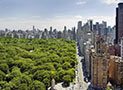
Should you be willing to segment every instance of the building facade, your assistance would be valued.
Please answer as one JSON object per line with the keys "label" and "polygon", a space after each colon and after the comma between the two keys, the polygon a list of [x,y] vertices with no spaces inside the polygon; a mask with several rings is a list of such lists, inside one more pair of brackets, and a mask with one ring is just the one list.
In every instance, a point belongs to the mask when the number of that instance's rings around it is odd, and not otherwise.
{"label": "building facade", "polygon": [[108,61],[109,57],[107,53],[107,48],[106,44],[104,44],[103,38],[102,40],[101,38],[97,40],[96,43],[96,49],[95,50],[91,50],[91,82],[94,89],[105,90],[106,86],[107,86],[108,76]]}
{"label": "building facade", "polygon": [[120,42],[121,38],[123,35],[123,3],[119,3],[117,8],[116,9],[116,43]]}
{"label": "building facade", "polygon": [[119,86],[123,85],[123,62],[121,58],[117,56],[110,56],[109,65],[109,71],[108,69],[109,75],[109,81],[113,84],[111,85],[115,85]]}

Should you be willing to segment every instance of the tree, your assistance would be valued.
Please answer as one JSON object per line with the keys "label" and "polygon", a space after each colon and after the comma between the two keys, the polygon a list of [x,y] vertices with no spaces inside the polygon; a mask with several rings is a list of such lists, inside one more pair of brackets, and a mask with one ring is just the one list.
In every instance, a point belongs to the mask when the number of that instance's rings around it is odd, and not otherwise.
{"label": "tree", "polygon": [[[6,83],[4,89],[5,87],[5,90],[9,89],[7,90],[16,90],[16,86],[15,83],[10,81],[11,82],[8,82]],[[6,89],[6,88],[7,88],[7,89]]]}
{"label": "tree", "polygon": [[55,69],[53,72],[53,69],[50,73],[51,78],[55,78],[56,73]]}
{"label": "tree", "polygon": [[63,77],[63,81],[65,86],[69,86],[69,85],[71,81],[71,76],[70,75],[66,75]]}
{"label": "tree", "polygon": [[13,63],[20,68],[21,72],[24,72],[32,68],[33,67],[34,61],[33,61],[30,59],[26,58],[26,59],[17,60]]}
{"label": "tree", "polygon": [[[62,39],[23,39],[11,38],[7,37],[9,38],[0,38],[0,87],[2,84],[2,89],[5,90],[29,90],[27,89],[32,90],[44,90],[48,88],[50,86],[52,78],[54,78],[57,84],[59,82],[63,82],[63,81],[68,84],[75,78],[75,67],[77,63],[76,56],[76,51],[75,42]],[[32,52],[29,51],[33,50],[32,51]]]}
{"label": "tree", "polygon": [[50,86],[51,80],[52,79],[44,78],[42,82],[46,85],[46,89],[47,88]]}
{"label": "tree", "polygon": [[7,82],[5,81],[0,81],[0,90],[4,89],[5,85]]}
{"label": "tree", "polygon": [[21,83],[25,83],[28,87],[30,85],[32,81],[30,77],[28,75],[22,74],[20,78]]}
{"label": "tree", "polygon": [[11,80],[16,77],[21,77],[22,73],[21,74],[20,68],[16,67],[13,67],[12,72],[11,71],[8,75],[7,73],[7,79],[10,80]]}
{"label": "tree", "polygon": [[29,89],[32,90],[46,90],[46,88],[44,84],[44,83],[41,82],[37,80],[35,80],[35,82],[34,80],[32,84],[30,84]]}
{"label": "tree", "polygon": [[69,62],[65,62],[62,67],[63,69],[68,70],[71,66]]}
{"label": "tree", "polygon": [[76,69],[72,68],[68,70],[67,73],[68,74],[73,78],[75,77],[75,70]]}
{"label": "tree", "polygon": [[18,90],[29,90],[27,84],[25,83],[23,83],[19,85]]}
{"label": "tree", "polygon": [[0,71],[1,69],[4,73],[8,74],[6,73],[9,73],[9,68],[7,64],[6,63],[2,63],[1,65],[0,63]]}
{"label": "tree", "polygon": [[109,87],[107,87],[106,90],[113,90]]}
{"label": "tree", "polygon": [[6,74],[2,71],[0,69],[0,81],[4,81],[6,78]]}
{"label": "tree", "polygon": [[15,84],[11,82],[1,81],[0,82],[0,90],[16,90],[15,85]]}
{"label": "tree", "polygon": [[42,81],[45,77],[46,78],[50,79],[50,72],[45,70],[39,70],[35,72],[33,78],[36,80]]}

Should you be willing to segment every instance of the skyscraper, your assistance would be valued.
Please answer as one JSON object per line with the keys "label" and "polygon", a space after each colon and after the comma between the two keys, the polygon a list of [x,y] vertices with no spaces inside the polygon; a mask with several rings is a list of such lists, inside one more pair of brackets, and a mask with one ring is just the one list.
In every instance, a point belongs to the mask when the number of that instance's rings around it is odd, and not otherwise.
{"label": "skyscraper", "polygon": [[82,27],[82,21],[79,21],[78,24],[78,29],[81,29]]}
{"label": "skyscraper", "polygon": [[93,21],[92,20],[88,20],[89,30],[92,31],[93,29]]}
{"label": "skyscraper", "polygon": [[82,21],[80,21],[78,22],[77,31],[77,40],[80,40],[82,28]]}
{"label": "skyscraper", "polygon": [[35,26],[33,26],[33,31],[36,31]]}
{"label": "skyscraper", "polygon": [[116,43],[118,43],[121,39],[121,38],[123,35],[123,3],[119,3],[117,8],[116,9]]}

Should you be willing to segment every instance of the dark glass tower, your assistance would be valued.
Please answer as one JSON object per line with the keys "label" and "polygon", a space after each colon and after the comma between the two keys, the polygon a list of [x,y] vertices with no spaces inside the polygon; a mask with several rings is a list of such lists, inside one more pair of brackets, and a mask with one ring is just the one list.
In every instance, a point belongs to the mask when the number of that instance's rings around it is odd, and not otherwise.
{"label": "dark glass tower", "polygon": [[116,9],[116,43],[120,42],[121,38],[122,36],[123,38],[123,3],[119,3],[117,8]]}

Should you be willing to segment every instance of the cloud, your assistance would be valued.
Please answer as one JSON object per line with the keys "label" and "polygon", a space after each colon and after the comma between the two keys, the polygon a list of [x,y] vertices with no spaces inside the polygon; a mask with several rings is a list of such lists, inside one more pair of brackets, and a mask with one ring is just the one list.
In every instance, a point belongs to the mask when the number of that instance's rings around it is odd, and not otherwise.
{"label": "cloud", "polygon": [[102,0],[102,2],[109,5],[114,4],[118,4],[118,3],[123,1],[123,0]]}
{"label": "cloud", "polygon": [[76,2],[76,5],[82,5],[88,3],[85,1],[80,1]]}
{"label": "cloud", "polygon": [[25,18],[17,18],[11,17],[13,18],[9,17],[11,18],[4,18],[0,19],[0,29],[4,29],[7,28],[12,30],[15,29],[21,29],[23,30],[30,29],[28,30],[32,29],[33,24],[35,27],[40,29],[41,30],[45,29],[43,28],[48,28],[48,30],[51,25],[52,27],[57,29],[58,30],[63,30],[63,27],[66,26],[71,29],[72,27],[77,26],[77,22],[79,21],[83,21],[81,22],[86,23],[88,19],[93,19],[94,23],[97,22],[107,21],[109,23],[107,24],[113,26],[115,23],[115,16],[83,16],[79,15],[71,16],[73,15],[69,16],[71,15],[65,16],[66,15],[62,16],[57,16],[50,18],[43,18],[36,16]]}
{"label": "cloud", "polygon": [[76,15],[75,18],[83,19],[82,18],[82,16],[80,15]]}
{"label": "cloud", "polygon": [[102,23],[100,22],[105,21],[107,22],[109,26],[114,26],[115,24],[115,16],[85,16],[77,15],[73,17],[77,20],[82,20],[84,24],[85,23],[88,22],[86,21],[90,19],[93,20],[94,23],[98,22]]}

